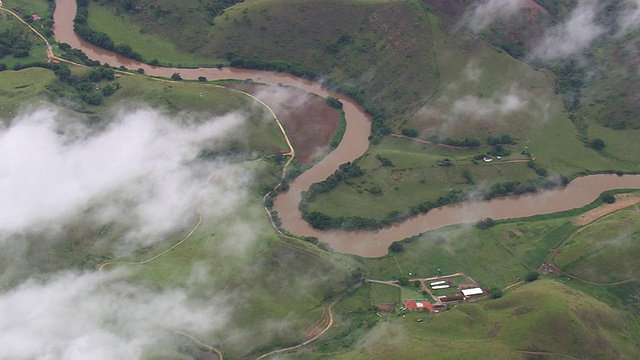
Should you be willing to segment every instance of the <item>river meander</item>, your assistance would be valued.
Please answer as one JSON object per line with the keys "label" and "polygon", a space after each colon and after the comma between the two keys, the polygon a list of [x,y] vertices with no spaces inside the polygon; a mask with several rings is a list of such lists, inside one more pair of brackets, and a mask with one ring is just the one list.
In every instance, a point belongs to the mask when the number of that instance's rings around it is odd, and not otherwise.
{"label": "river meander", "polygon": [[76,0],[56,0],[56,9],[54,15],[54,30],[56,40],[82,50],[92,59],[115,66],[123,66],[133,69],[141,68],[149,75],[170,77],[176,71],[185,79],[195,79],[202,75],[210,80],[233,79],[252,79],[261,83],[290,85],[321,96],[336,96],[343,102],[347,123],[344,139],[335,150],[292,182],[288,191],[279,195],[274,202],[274,208],[279,214],[283,228],[298,236],[313,236],[328,244],[336,251],[367,257],[378,257],[386,254],[388,247],[392,242],[445,226],[476,221],[482,218],[505,219],[552,213],[584,206],[596,199],[603,191],[625,188],[640,188],[640,175],[591,175],[576,179],[563,188],[531,194],[498,198],[492,200],[461,203],[445,206],[410,218],[396,225],[376,231],[321,231],[313,228],[301,217],[298,207],[302,192],[308,189],[311,184],[324,180],[337,169],[340,164],[357,159],[366,151],[369,145],[368,137],[371,129],[371,120],[361,107],[348,98],[324,88],[321,84],[305,80],[286,74],[267,71],[226,68],[197,68],[193,69],[156,67],[134,61],[96,47],[78,38],[73,29],[73,21],[76,11]]}

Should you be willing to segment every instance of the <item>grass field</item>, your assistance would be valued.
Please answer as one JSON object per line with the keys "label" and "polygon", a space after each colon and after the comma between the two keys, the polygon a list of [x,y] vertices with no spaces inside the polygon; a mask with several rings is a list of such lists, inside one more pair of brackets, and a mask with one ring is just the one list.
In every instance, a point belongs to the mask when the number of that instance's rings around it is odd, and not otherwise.
{"label": "grass field", "polygon": [[637,259],[640,248],[640,216],[636,207],[631,207],[614,213],[593,223],[571,237],[569,241],[561,247],[553,262],[563,270],[579,278],[598,283],[610,283],[632,279],[640,277],[640,268]]}
{"label": "grass field", "polygon": [[108,33],[111,39],[117,44],[121,43],[132,45],[136,52],[140,54],[146,63],[155,60],[161,61],[163,65],[185,67],[210,66],[223,62],[223,60],[186,53],[178,51],[174,45],[155,36],[151,33],[145,33],[140,26],[138,22],[121,14],[116,14],[112,11],[96,2],[89,1],[89,10],[90,16],[88,24],[91,28],[101,32]]}
{"label": "grass field", "polygon": [[31,104],[37,104],[47,99],[51,96],[50,92],[46,90],[46,86],[57,79],[53,72],[45,69],[37,68],[32,68],[19,71],[5,71],[0,73],[0,117],[7,119],[13,118],[21,107],[25,107]]}
{"label": "grass field", "polygon": [[371,305],[384,304],[399,304],[401,300],[401,289],[396,286],[374,283],[369,283],[370,292],[369,296]]}

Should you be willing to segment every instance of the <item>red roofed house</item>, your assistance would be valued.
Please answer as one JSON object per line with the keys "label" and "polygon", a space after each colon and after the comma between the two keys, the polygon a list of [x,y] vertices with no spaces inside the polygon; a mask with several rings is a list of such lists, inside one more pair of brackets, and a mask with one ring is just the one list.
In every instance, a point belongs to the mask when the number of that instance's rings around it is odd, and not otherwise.
{"label": "red roofed house", "polygon": [[41,17],[37,14],[33,14],[32,17],[33,21],[36,21],[41,20]]}
{"label": "red roofed house", "polygon": [[426,310],[430,312],[433,312],[433,307],[431,303],[425,300],[426,301],[409,300],[405,300],[404,303],[404,307],[408,310],[412,311],[421,310]]}

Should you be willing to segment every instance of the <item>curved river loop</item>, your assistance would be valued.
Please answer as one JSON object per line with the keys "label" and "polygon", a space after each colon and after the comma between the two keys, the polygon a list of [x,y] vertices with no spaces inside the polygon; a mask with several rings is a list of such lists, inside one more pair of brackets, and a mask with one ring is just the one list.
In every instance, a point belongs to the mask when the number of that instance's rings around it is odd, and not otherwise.
{"label": "curved river loop", "polygon": [[85,52],[89,58],[115,66],[124,66],[130,69],[142,68],[147,75],[168,77],[177,72],[185,79],[195,79],[203,75],[209,80],[237,79],[242,80],[248,79],[267,84],[293,86],[324,97],[335,96],[343,102],[347,125],[343,140],[339,146],[319,162],[296,178],[290,185],[289,190],[278,195],[274,202],[274,210],[278,212],[283,228],[297,236],[312,236],[329,245],[336,251],[367,257],[378,257],[386,254],[391,243],[431,230],[450,225],[475,222],[488,217],[498,220],[552,213],[582,207],[593,201],[604,191],[616,189],[631,189],[640,188],[640,175],[591,175],[578,178],[561,188],[537,193],[497,198],[486,201],[477,201],[454,204],[434,209],[425,214],[417,215],[395,225],[375,231],[347,231],[339,230],[323,231],[315,229],[302,219],[298,206],[304,192],[314,183],[324,180],[342,164],[356,159],[365,153],[369,145],[368,137],[371,129],[371,119],[358,104],[348,97],[328,90],[319,83],[309,81],[287,74],[267,71],[227,68],[169,68],[152,66],[129,59],[96,47],[80,39],[73,31],[73,21],[76,11],[76,0],[56,0],[56,9],[54,15],[54,33],[57,41],[66,43]]}

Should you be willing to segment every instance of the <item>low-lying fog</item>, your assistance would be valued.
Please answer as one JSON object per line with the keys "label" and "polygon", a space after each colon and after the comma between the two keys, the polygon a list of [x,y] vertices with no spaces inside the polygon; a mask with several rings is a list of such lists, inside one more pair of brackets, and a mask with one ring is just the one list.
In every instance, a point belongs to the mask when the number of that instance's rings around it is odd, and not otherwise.
{"label": "low-lying fog", "polygon": [[[190,298],[186,289],[154,290],[125,282],[112,282],[108,294],[101,288],[101,280],[116,280],[128,274],[121,270],[111,270],[100,273],[96,270],[59,270],[52,273],[29,275],[16,280],[12,275],[17,267],[25,264],[26,249],[36,246],[35,242],[50,241],[68,225],[86,217],[98,224],[124,224],[123,228],[131,229],[118,238],[114,250],[116,255],[133,251],[166,239],[170,235],[193,227],[198,218],[198,209],[205,209],[209,218],[220,217],[236,210],[237,205],[247,198],[252,173],[245,167],[219,159],[204,161],[199,156],[204,148],[213,148],[245,121],[241,114],[231,114],[202,121],[184,116],[171,116],[150,108],[128,109],[115,113],[106,125],[92,127],[54,107],[44,107],[23,112],[0,131],[0,251],[3,272],[0,276],[0,359],[132,359],[154,350],[170,355],[176,349],[175,334],[167,329],[176,329],[195,336],[215,333],[228,320],[222,296],[202,302]],[[22,236],[26,234],[48,234],[42,237]],[[243,234],[245,238],[254,239],[250,234]]]}

